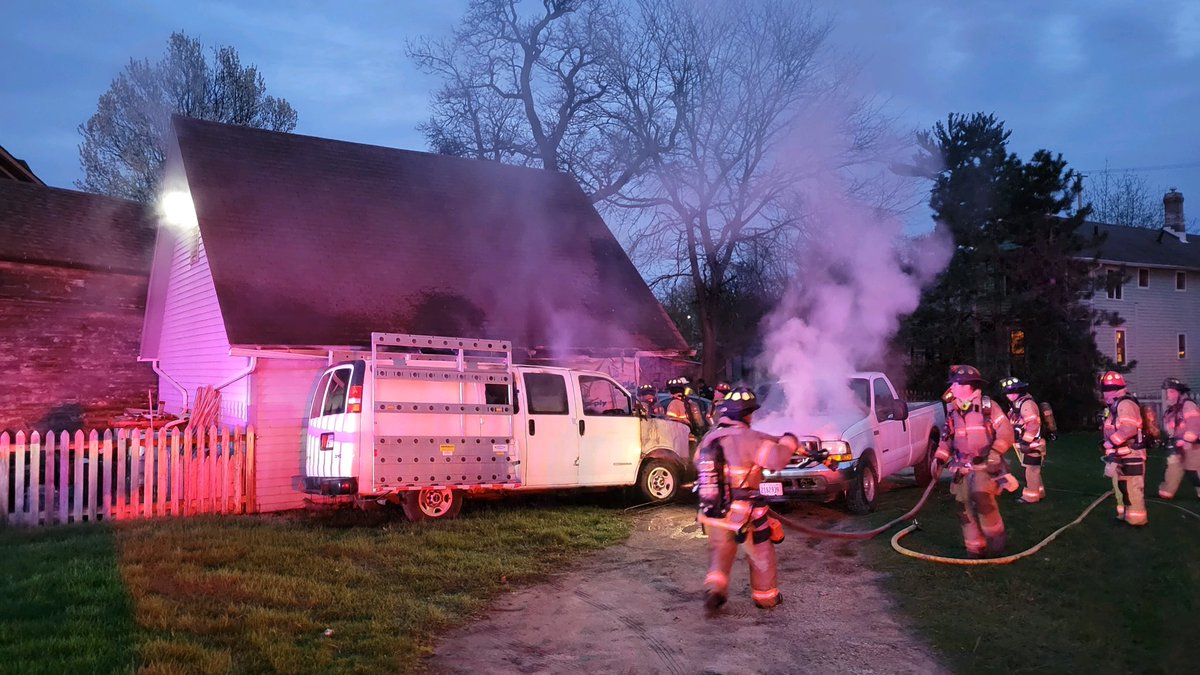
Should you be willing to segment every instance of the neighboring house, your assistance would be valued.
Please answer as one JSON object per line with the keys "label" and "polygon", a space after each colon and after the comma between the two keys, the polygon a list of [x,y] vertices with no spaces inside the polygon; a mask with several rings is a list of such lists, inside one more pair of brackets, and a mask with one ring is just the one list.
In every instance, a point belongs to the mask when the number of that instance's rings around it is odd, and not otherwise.
{"label": "neighboring house", "polygon": [[1147,398],[1157,397],[1164,377],[1178,377],[1200,389],[1200,243],[1189,241],[1185,229],[1182,194],[1173,190],[1164,196],[1165,222],[1161,230],[1085,222],[1084,234],[1102,233],[1106,236],[1096,256],[1099,266],[1096,273],[1106,276],[1105,287],[1098,291],[1091,301],[1097,309],[1118,312],[1125,322],[1119,327],[1100,326],[1096,330],[1096,342],[1101,351],[1120,364],[1136,362],[1136,368],[1126,376],[1132,392]]}
{"label": "neighboring house", "polygon": [[[0,397],[0,431],[69,430],[104,427],[127,407],[149,407],[157,381],[149,365],[138,363],[138,329],[144,308],[154,232],[140,204],[86,193],[45,187],[39,180],[18,177],[18,181],[0,179],[0,370],[6,377]],[[6,154],[0,157],[0,175],[11,169]]]}
{"label": "neighboring house", "polygon": [[513,341],[515,360],[564,362],[607,368],[623,381],[635,381],[640,359],[684,355],[688,346],[577,184],[568,175],[492,163],[176,118],[168,155],[163,203],[168,223],[160,228],[148,295],[141,355],[161,372],[161,394],[169,412],[185,411],[199,386],[216,386],[222,393],[222,423],[253,424],[257,430],[256,494],[261,511],[301,507],[301,442],[312,384],[335,350],[367,346],[372,331],[491,338]]}
{"label": "neighboring house", "polygon": [[4,148],[0,145],[0,180],[12,180],[40,185],[45,185],[45,183],[35,175],[25,161],[18,159],[13,156]]}

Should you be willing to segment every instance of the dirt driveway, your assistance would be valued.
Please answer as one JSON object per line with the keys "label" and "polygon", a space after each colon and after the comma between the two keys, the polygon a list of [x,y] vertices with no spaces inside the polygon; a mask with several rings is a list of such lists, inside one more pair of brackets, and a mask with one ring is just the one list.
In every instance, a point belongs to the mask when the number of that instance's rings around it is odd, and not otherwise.
{"label": "dirt driveway", "polygon": [[[702,609],[703,581],[707,562],[706,543],[694,520],[694,506],[670,505],[635,515],[635,530],[627,542],[592,555],[571,570],[543,584],[515,590],[498,598],[484,619],[445,635],[427,666],[435,673],[668,673],[924,673],[947,672],[928,647],[890,612],[888,602],[876,583],[878,576],[861,560],[860,544],[803,538],[793,531],[780,547],[780,587],[786,602],[771,610],[756,609],[750,601],[746,563],[739,557],[732,576],[730,601],[719,616],[707,619]],[[813,505],[811,515],[830,517],[831,509]],[[794,512],[803,516],[809,506]]]}

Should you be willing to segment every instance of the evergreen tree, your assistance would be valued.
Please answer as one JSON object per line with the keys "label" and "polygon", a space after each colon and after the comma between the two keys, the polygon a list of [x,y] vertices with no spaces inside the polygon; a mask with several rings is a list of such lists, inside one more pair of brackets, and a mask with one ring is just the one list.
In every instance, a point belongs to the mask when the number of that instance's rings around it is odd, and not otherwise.
{"label": "evergreen tree", "polygon": [[920,307],[903,325],[900,339],[914,357],[909,368],[909,387],[941,391],[950,363],[976,364],[992,383],[1009,374],[1029,382],[1036,397],[1054,403],[1060,424],[1078,426],[1089,420],[1096,407],[1095,378],[1099,372],[1114,365],[1097,349],[1093,331],[1098,324],[1119,325],[1116,314],[1097,312],[1087,301],[1096,289],[1087,255],[1101,242],[1079,229],[1091,208],[1073,209],[1080,178],[1059,155],[1038,149],[1026,163],[1007,150],[1009,131],[993,116],[978,113],[970,116],[953,114],[917,138],[921,151],[916,161],[935,179],[930,202],[937,225],[957,246],[946,271],[923,296]]}

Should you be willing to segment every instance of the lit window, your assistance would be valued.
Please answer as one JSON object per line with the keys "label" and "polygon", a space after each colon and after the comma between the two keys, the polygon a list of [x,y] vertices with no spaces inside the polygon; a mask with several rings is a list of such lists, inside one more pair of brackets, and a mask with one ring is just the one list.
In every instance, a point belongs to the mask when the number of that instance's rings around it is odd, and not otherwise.
{"label": "lit window", "polygon": [[1138,288],[1149,288],[1149,269],[1139,269],[1138,276]]}
{"label": "lit window", "polygon": [[1178,359],[1186,359],[1186,338],[1185,334],[1177,334]]}
{"label": "lit window", "polygon": [[1178,271],[1176,274],[1176,290],[1184,291],[1186,287],[1186,272]]}
{"label": "lit window", "polygon": [[1025,334],[1023,330],[1012,330],[1010,333],[1010,353],[1014,356],[1025,356]]}
{"label": "lit window", "polygon": [[1115,360],[1118,365],[1125,365],[1126,361],[1126,333],[1124,329],[1117,329],[1115,335]]}
{"label": "lit window", "polygon": [[1107,298],[1111,300],[1119,300],[1123,299],[1123,274],[1119,271],[1109,270],[1106,275],[1106,286]]}

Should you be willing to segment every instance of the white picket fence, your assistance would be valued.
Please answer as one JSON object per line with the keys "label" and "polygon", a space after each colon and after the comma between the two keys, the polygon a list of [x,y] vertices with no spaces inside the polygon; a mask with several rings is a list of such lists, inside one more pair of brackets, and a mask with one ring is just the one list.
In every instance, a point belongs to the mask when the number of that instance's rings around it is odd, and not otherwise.
{"label": "white picket fence", "polygon": [[7,433],[0,433],[0,525],[29,526],[202,514],[232,514],[254,512],[254,427],[247,429],[168,430],[110,430],[59,434],[17,433],[12,440]]}

